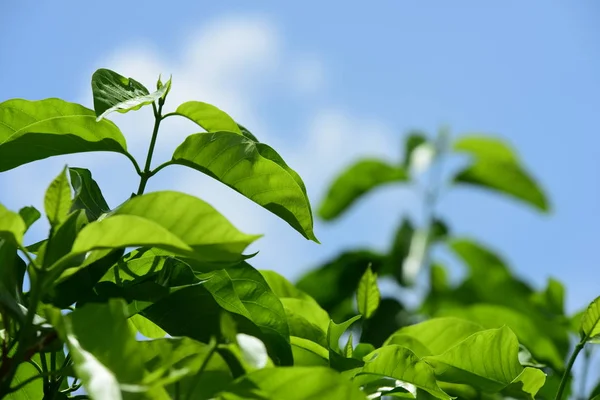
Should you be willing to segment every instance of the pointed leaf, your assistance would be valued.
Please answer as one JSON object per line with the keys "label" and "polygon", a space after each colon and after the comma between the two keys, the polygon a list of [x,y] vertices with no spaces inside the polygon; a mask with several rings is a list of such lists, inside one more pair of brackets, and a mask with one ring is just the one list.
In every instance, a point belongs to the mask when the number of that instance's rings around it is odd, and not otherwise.
{"label": "pointed leaf", "polygon": [[313,219],[310,205],[304,184],[298,174],[285,163],[279,154],[267,145],[256,142],[238,133],[221,131],[213,133],[202,133],[191,135],[174,151],[173,163],[184,165],[204,173],[220,181],[280,217],[309,240],[317,241],[313,231]]}
{"label": "pointed leaf", "polygon": [[92,178],[92,174],[89,170],[82,168],[71,168],[69,170],[70,179],[74,192],[74,197],[71,211],[81,209],[85,210],[89,221],[95,221],[104,213],[110,212],[110,208],[104,198],[96,181]]}
{"label": "pointed leaf", "polygon": [[187,118],[196,123],[208,132],[227,131],[241,134],[242,132],[237,123],[226,113],[213,105],[197,101],[190,101],[180,105],[177,109],[175,113],[179,115]]}
{"label": "pointed leaf", "polygon": [[318,212],[320,217],[326,220],[332,220],[338,217],[360,198],[371,190],[388,183],[406,181],[407,175],[403,168],[392,166],[383,161],[374,159],[366,159],[358,162],[351,166],[338,176],[330,187],[326,196],[322,202]]}
{"label": "pointed leaf", "polygon": [[598,297],[590,304],[585,312],[581,318],[581,325],[580,330],[581,338],[586,341],[590,341],[595,342],[600,338],[600,297]]}
{"label": "pointed leaf", "polygon": [[544,192],[521,164],[517,156],[509,146],[499,139],[481,136],[467,136],[461,138],[454,143],[454,150],[458,152],[466,152],[474,157],[473,163],[455,176],[455,182],[472,185],[494,190],[525,202],[543,211],[549,211],[549,204]]}
{"label": "pointed leaf", "polygon": [[358,315],[340,324],[337,324],[331,320],[329,324],[329,328],[327,334],[329,349],[334,352],[341,354],[341,351],[339,345],[339,341],[341,337],[352,324],[361,318],[361,315]]}
{"label": "pointed leaf", "polygon": [[0,237],[15,245],[21,245],[26,228],[25,223],[19,214],[10,211],[0,204]]}
{"label": "pointed leaf", "polygon": [[44,206],[47,217],[52,227],[55,227],[65,220],[70,210],[72,200],[70,187],[66,172],[66,166],[61,173],[54,179],[46,191],[44,202]]}
{"label": "pointed leaf", "polygon": [[8,100],[0,104],[0,173],[30,162],[47,158],[53,156],[92,151],[109,151],[121,153],[131,157],[127,152],[125,138],[115,124],[107,120],[96,123],[94,112],[80,105],[53,98],[37,101],[30,101],[18,99]]}
{"label": "pointed leaf", "polygon": [[311,340],[300,338],[292,335],[290,338],[295,366],[329,366],[329,355],[327,349]]}
{"label": "pointed leaf", "polygon": [[369,264],[359,283],[357,291],[357,301],[359,313],[365,317],[365,319],[369,319],[375,312],[378,308],[381,296],[377,284],[377,275],[372,270]]}
{"label": "pointed leaf", "polygon": [[26,227],[26,229],[29,229],[41,216],[41,214],[35,207],[31,206],[28,206],[24,207],[19,210],[19,214],[25,223]]}
{"label": "pointed leaf", "polygon": [[519,345],[516,335],[506,326],[498,329],[485,330],[474,334],[442,354],[422,358],[434,368],[436,376],[441,380],[449,382],[468,384],[480,390],[494,393],[501,390],[513,382],[523,370],[518,358]]}
{"label": "pointed leaf", "polygon": [[433,369],[425,362],[420,360],[417,356],[408,349],[397,345],[389,345],[376,350],[364,357],[365,364],[360,371],[360,374],[371,374],[389,377],[414,385],[418,388],[425,391],[437,399],[448,400],[452,398],[441,390],[437,384]]}
{"label": "pointed leaf", "polygon": [[527,367],[505,388],[502,391],[502,393],[516,399],[534,400],[537,393],[543,387],[546,380],[546,376],[543,371],[539,370],[539,369]]}
{"label": "pointed leaf", "polygon": [[122,248],[136,246],[152,246],[209,261],[238,261],[243,250],[259,236],[243,234],[212,207],[200,199],[178,192],[164,191],[151,193],[135,197],[126,202],[101,221],[93,222],[83,229],[73,246],[72,253],[84,253],[96,249]]}
{"label": "pointed leaf", "polygon": [[224,392],[216,397],[220,400],[236,400],[240,399],[253,400],[277,399],[296,400],[303,400],[307,399],[316,400],[342,399],[347,400],[366,400],[364,396],[359,389],[336,372],[324,367],[283,367],[279,368],[272,368],[255,371],[238,379]]}
{"label": "pointed leaf", "polygon": [[113,71],[106,69],[99,69],[93,74],[91,83],[94,102],[94,107],[97,117],[97,121],[100,121],[110,113],[116,111],[123,113],[134,110],[138,110],[143,106],[151,104],[163,96],[170,87],[170,80],[155,92],[150,94],[147,88],[132,78],[127,78]]}
{"label": "pointed leaf", "polygon": [[132,327],[134,329],[147,338],[154,339],[158,339],[166,337],[166,332],[157,325],[151,321],[139,314],[134,314],[136,315],[131,316],[128,320]]}

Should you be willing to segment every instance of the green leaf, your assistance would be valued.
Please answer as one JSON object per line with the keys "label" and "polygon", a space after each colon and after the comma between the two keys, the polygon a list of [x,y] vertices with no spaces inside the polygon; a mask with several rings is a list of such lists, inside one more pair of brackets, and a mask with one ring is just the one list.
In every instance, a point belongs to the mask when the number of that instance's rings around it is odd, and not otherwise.
{"label": "green leaf", "polygon": [[331,321],[329,322],[329,326],[327,334],[328,344],[330,351],[342,354],[339,345],[339,341],[341,337],[352,324],[361,318],[361,315],[358,315],[340,324],[336,324],[335,322]]}
{"label": "green leaf", "polygon": [[381,297],[377,283],[377,275],[372,270],[369,264],[359,283],[357,291],[357,301],[359,313],[365,317],[365,319],[369,319],[376,311],[379,305]]}
{"label": "green leaf", "polygon": [[213,105],[197,101],[189,101],[180,105],[175,112],[175,114],[185,117],[196,123],[208,132],[228,131],[242,134],[241,130],[237,123],[226,113]]}
{"label": "green leaf", "polygon": [[314,299],[304,292],[296,287],[284,277],[276,272],[269,270],[259,270],[265,280],[268,284],[272,291],[280,298],[290,298],[316,302]]}
{"label": "green leaf", "polygon": [[23,284],[26,268],[26,263],[17,255],[17,245],[0,238],[0,302],[1,308],[10,313],[13,318],[20,322],[25,315],[21,308],[19,303],[23,303]]}
{"label": "green leaf", "polygon": [[212,133],[200,133],[188,136],[184,142],[174,151],[172,162],[190,167],[206,174],[225,184],[281,218],[308,239],[318,242],[313,232],[313,219],[310,205],[304,184],[298,174],[288,166],[275,150],[264,144],[256,142],[238,133],[221,131]]}
{"label": "green leaf", "polygon": [[132,78],[127,78],[113,71],[106,69],[98,69],[92,76],[91,84],[94,101],[94,107],[97,117],[97,121],[100,121],[110,113],[115,111],[122,113],[139,109],[143,106],[151,104],[166,94],[170,87],[170,80],[155,92],[150,94],[147,88]]}
{"label": "green leaf", "polygon": [[324,367],[284,367],[265,369],[253,372],[238,379],[225,391],[216,398],[220,400],[231,400],[235,399],[258,400],[272,399],[301,400],[309,399],[316,400],[342,399],[347,400],[366,400],[364,396],[359,389],[336,372]]}
{"label": "green leaf", "polygon": [[360,340],[365,343],[369,343],[377,347],[381,347],[387,338],[401,327],[414,322],[410,320],[411,314],[397,299],[388,297],[382,299],[378,308],[371,318],[363,324]]}
{"label": "green leaf", "polygon": [[47,158],[53,156],[92,151],[110,151],[124,154],[131,158],[126,149],[126,142],[121,132],[115,124],[107,120],[96,123],[94,112],[80,105],[53,98],[37,101],[30,101],[19,99],[8,100],[0,104],[0,172],[6,171],[27,163]]}
{"label": "green leaf", "polygon": [[327,332],[330,320],[328,314],[314,302],[305,300],[290,298],[282,298],[281,301],[283,305],[291,335],[297,337],[310,340],[324,347],[328,347],[327,336]]}
{"label": "green leaf", "polygon": [[259,236],[241,233],[210,205],[199,199],[180,192],[164,191],[146,194],[132,198],[113,211],[109,217],[90,224],[82,230],[73,246],[72,253],[84,253],[96,249],[107,249],[140,246],[153,246],[177,253],[209,261],[226,262],[239,260],[244,249]]}
{"label": "green leaf", "polygon": [[511,196],[537,208],[542,211],[549,211],[549,204],[544,192],[521,164],[517,156],[511,148],[500,139],[482,136],[466,136],[457,140],[454,144],[454,150],[458,152],[466,152],[474,157],[473,163],[458,173],[454,179],[458,183],[473,185],[496,191]]}
{"label": "green leaf", "polygon": [[[385,345],[394,344],[403,345],[413,351],[417,356],[422,357],[441,354],[452,347],[465,339],[475,333],[484,330],[483,326],[470,321],[452,317],[447,317],[443,318],[434,318],[417,324],[404,327],[395,332],[385,343]],[[419,343],[424,347],[418,348]],[[417,340],[415,348],[411,346],[415,344]]]}
{"label": "green leaf", "polygon": [[322,346],[310,340],[294,336],[291,336],[290,338],[295,366],[329,366],[329,357],[328,350]]}
{"label": "green leaf", "polygon": [[0,204],[0,237],[15,245],[21,245],[26,228],[25,223],[19,214],[10,211]]}
{"label": "green leaf", "polygon": [[70,186],[66,173],[67,167],[65,167],[61,173],[54,179],[46,191],[44,201],[44,206],[47,217],[52,227],[55,227],[61,223],[66,219],[70,209],[72,200]]}
{"label": "green leaf", "polygon": [[325,220],[332,220],[338,217],[360,198],[371,190],[388,183],[406,181],[407,175],[403,168],[392,166],[383,161],[375,159],[364,159],[351,166],[335,179],[320,207],[318,212],[320,217]]}
{"label": "green leaf", "polygon": [[24,207],[19,210],[19,214],[25,223],[26,227],[26,230],[30,228],[41,216],[41,214],[35,207],[31,206],[28,206]]}
{"label": "green leaf", "polygon": [[404,152],[403,163],[404,168],[408,170],[412,163],[412,156],[415,150],[421,145],[427,143],[427,137],[425,133],[421,131],[411,131],[408,135],[405,140]]}
{"label": "green leaf", "polygon": [[70,179],[74,192],[74,197],[71,211],[82,209],[85,210],[89,221],[95,221],[104,213],[110,212],[110,208],[104,198],[98,185],[89,170],[82,168],[71,168],[69,170]]}
{"label": "green leaf", "polygon": [[441,390],[437,384],[432,368],[408,349],[397,345],[390,345],[376,350],[364,357],[365,364],[360,371],[360,374],[371,374],[389,377],[414,385],[430,394],[436,398],[444,400],[449,400],[452,398]]}
{"label": "green leaf", "polygon": [[600,338],[600,297],[598,297],[590,304],[581,319],[580,333],[582,340],[586,341],[597,342]]}
{"label": "green leaf", "polygon": [[494,393],[500,391],[513,382],[523,370],[518,358],[519,343],[515,334],[508,327],[486,330],[474,334],[440,355],[430,356],[422,358],[434,368],[436,376],[441,380],[454,383],[461,383],[470,385],[480,390]]}
{"label": "green leaf", "polygon": [[158,339],[166,337],[166,332],[157,325],[151,321],[139,314],[135,314],[128,319],[129,322],[134,329],[146,337],[152,339]]}
{"label": "green leaf", "polygon": [[[9,394],[3,399],[12,400],[27,400],[42,399],[44,396],[43,379],[37,379],[15,392]],[[38,371],[31,363],[23,363],[19,364],[17,371],[12,381],[11,387],[14,387],[35,376],[39,375]]]}
{"label": "green leaf", "polygon": [[546,380],[546,376],[543,371],[539,370],[539,369],[527,367],[505,388],[502,391],[503,394],[513,398],[520,399],[533,400],[538,392],[544,385]]}

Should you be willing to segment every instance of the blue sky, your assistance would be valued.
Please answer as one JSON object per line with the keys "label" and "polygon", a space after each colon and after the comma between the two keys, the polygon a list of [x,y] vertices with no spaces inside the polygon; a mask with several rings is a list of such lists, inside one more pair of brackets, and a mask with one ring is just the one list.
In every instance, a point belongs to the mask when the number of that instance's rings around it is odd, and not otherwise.
{"label": "blue sky", "polygon": [[[439,206],[440,214],[450,222],[456,234],[476,237],[501,252],[519,274],[540,288],[551,275],[567,283],[569,311],[581,308],[600,293],[600,266],[597,262],[600,148],[598,135],[600,100],[599,3],[594,1],[413,2],[405,1],[353,2],[189,2],[41,2],[9,0],[0,3],[0,101],[15,97],[31,99],[58,97],[92,106],[89,79],[94,70],[104,66],[133,77],[152,87],[159,73],[172,74],[174,88],[168,104],[173,109],[183,100],[202,100],[221,107],[250,128],[263,141],[272,145],[305,179],[311,199],[316,206],[336,173],[357,157],[375,155],[398,161],[405,131],[416,127],[433,133],[443,124],[449,125],[454,135],[477,132],[492,133],[508,139],[551,197],[553,213],[545,216],[517,203],[482,192],[462,189],[450,192]],[[323,245],[309,243],[279,220],[226,188],[182,168],[162,171],[147,189],[178,189],[206,198],[245,232],[266,234],[252,249],[262,250],[252,263],[258,268],[274,269],[292,278],[343,250],[357,245],[385,249],[403,213],[417,211],[417,199],[408,189],[386,188],[372,194],[338,222],[326,225],[318,222],[316,232]],[[29,203],[41,206],[44,188],[65,164],[91,168],[113,207],[121,202],[137,187],[137,177],[117,155],[99,154],[47,160],[0,175],[0,202],[15,210]],[[123,128],[135,156],[143,157],[151,129],[147,110],[113,118]],[[196,130],[190,123],[169,121],[162,132],[155,161],[167,158],[179,141]],[[42,235],[45,228],[41,223],[31,235]]]}

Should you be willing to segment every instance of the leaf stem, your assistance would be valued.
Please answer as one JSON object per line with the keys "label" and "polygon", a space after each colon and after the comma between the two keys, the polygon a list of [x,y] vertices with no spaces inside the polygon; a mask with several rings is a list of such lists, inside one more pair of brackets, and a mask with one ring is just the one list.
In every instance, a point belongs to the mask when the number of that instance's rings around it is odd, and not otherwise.
{"label": "leaf stem", "polygon": [[567,364],[566,368],[564,372],[556,395],[555,400],[562,400],[563,393],[570,374],[572,368],[577,357],[580,352],[584,347],[587,339],[587,335],[576,345]]}
{"label": "leaf stem", "polygon": [[581,379],[580,388],[580,392],[579,394],[581,399],[584,400],[586,399],[587,375],[588,377],[589,367],[591,362],[592,348],[586,347],[584,351],[584,356],[583,367],[580,379]]}
{"label": "leaf stem", "polygon": [[181,115],[176,112],[170,112],[172,113],[168,113],[162,116],[161,119],[163,119],[163,120],[167,118],[168,117],[176,116]]}
{"label": "leaf stem", "polygon": [[170,161],[165,162],[157,167],[153,170],[149,172],[149,177],[151,177],[167,166],[176,164],[177,163],[172,160],[168,160]]}
{"label": "leaf stem", "polygon": [[161,114],[162,112],[163,102],[159,102],[158,110],[155,103],[152,104],[154,112],[155,120],[151,141],[149,147],[145,165],[143,172],[139,173],[141,178],[137,193],[138,196],[144,193],[145,188],[148,180],[151,176],[150,173],[150,169],[152,158],[154,151],[158,134],[159,129],[162,118]]}

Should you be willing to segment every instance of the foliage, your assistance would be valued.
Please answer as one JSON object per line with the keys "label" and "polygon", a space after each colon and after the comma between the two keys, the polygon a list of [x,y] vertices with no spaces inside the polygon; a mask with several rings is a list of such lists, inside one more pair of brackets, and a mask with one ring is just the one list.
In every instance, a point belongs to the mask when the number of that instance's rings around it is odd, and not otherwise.
{"label": "foliage", "polygon": [[[426,189],[427,220],[421,227],[404,218],[386,255],[364,249],[348,252],[307,275],[296,286],[275,272],[255,270],[245,249],[260,236],[241,232],[213,207],[195,196],[171,191],[144,193],[148,180],[170,165],[183,165],[214,178],[281,218],[307,239],[317,242],[310,203],[303,180],[274,150],[223,111],[207,103],[190,101],[178,106],[174,112],[162,113],[172,84],[159,80],[152,94],[142,83],[102,68],[92,75],[94,110],[58,99],[35,101],[15,99],[0,103],[0,172],[45,158],[80,152],[113,151],[128,158],[141,179],[136,192],[116,208],[109,207],[89,169],[65,167],[49,185],[44,200],[44,212],[50,226],[47,239],[31,244],[25,242],[26,232],[42,215],[30,205],[15,213],[0,205],[0,398],[17,399],[309,399],[373,399],[385,396],[423,399],[547,398],[551,386],[562,396],[576,355],[586,344],[598,342],[600,319],[599,299],[580,315],[580,341],[565,369],[562,363],[569,349],[569,333],[574,320],[563,313],[564,288],[554,280],[540,293],[514,277],[500,257],[476,241],[454,237],[434,212],[438,183]],[[373,159],[360,161],[338,177],[318,211],[323,219],[336,219],[363,195],[384,184],[414,184],[421,170],[436,166],[449,150],[447,135],[432,142],[419,132],[407,138],[404,159],[396,165]],[[486,137],[465,137],[454,142],[452,149],[473,155],[473,161],[450,180],[457,185],[476,185],[509,195],[546,212],[549,201],[511,149],[500,141]],[[108,118],[112,112],[125,113],[152,106],[155,122],[144,167],[128,152],[125,136]],[[180,116],[195,122],[203,131],[189,135],[170,158],[152,169],[152,159],[162,120]],[[377,277],[392,278],[407,290],[426,269],[430,277],[429,291],[418,309],[408,309],[394,296],[382,297]],[[432,259],[434,246],[446,246],[462,259],[470,272],[457,288],[448,284],[443,267]]]}

